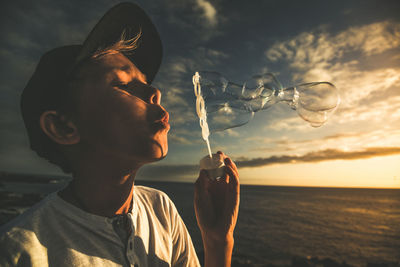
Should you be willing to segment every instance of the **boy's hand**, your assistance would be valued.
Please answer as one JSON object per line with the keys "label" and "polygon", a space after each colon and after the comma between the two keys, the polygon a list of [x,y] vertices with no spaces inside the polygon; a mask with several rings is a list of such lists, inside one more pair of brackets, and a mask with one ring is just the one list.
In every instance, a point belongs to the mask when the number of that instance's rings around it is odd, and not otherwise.
{"label": "boy's hand", "polygon": [[205,262],[206,266],[214,265],[215,266],[230,266],[230,263],[234,240],[233,234],[237,219],[239,206],[240,195],[239,176],[237,168],[234,162],[221,152],[217,152],[223,155],[225,166],[225,172],[222,178],[218,180],[211,180],[205,170],[201,170],[199,177],[195,183],[194,204],[197,221],[199,227],[201,231],[205,253]]}

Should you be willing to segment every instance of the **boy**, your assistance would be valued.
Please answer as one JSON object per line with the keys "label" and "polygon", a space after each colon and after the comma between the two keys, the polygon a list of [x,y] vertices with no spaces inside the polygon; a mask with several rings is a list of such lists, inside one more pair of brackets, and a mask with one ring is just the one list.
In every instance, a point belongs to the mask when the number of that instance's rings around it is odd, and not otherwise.
{"label": "boy", "polygon": [[[131,3],[122,3],[110,9],[97,24],[82,45],[73,45],[56,48],[43,55],[33,75],[21,96],[21,109],[32,150],[74,176],[72,181],[64,190],[52,194],[3,228],[0,240],[0,265],[5,266],[199,266],[189,234],[174,205],[164,193],[147,187],[133,185],[137,170],[145,164],[163,159],[168,152],[167,134],[170,128],[168,112],[161,106],[161,92],[150,85],[161,63],[162,51],[161,41],[156,29],[149,18],[140,7]],[[225,160],[226,169],[224,177],[217,181],[209,180],[205,171],[201,171],[195,186],[195,210],[198,224],[202,235],[205,254],[205,266],[230,266],[233,244],[233,231],[236,223],[239,203],[239,185],[237,168],[233,162],[220,151]]]}

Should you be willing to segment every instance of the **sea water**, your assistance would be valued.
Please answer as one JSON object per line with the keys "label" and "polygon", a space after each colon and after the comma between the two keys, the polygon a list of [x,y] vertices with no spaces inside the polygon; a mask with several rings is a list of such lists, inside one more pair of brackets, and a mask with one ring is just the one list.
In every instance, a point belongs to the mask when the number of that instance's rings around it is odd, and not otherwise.
{"label": "sea water", "polygon": [[[375,263],[392,264],[389,266],[400,266],[400,189],[358,189],[255,186],[241,185],[241,198],[238,221],[235,231],[235,238],[234,259],[243,263],[247,266],[264,266],[269,265],[286,266],[291,265],[294,257],[309,258],[330,259],[338,263],[344,262],[353,266],[364,266]],[[186,223],[192,236],[197,251],[202,250],[201,237],[197,228],[192,203],[192,184],[159,184],[159,188],[167,192],[174,201]]]}
{"label": "sea water", "polygon": [[[317,257],[321,259],[327,258],[339,263],[345,262],[353,266],[365,266],[372,263],[387,264],[387,266],[400,266],[400,189],[357,189],[251,186],[242,185],[239,216],[235,232],[235,244],[233,262],[244,262],[246,266],[260,266],[269,265],[286,266],[291,265],[293,257],[310,258]],[[197,226],[193,206],[193,191],[194,185],[190,183],[152,182],[137,181],[136,184],[142,184],[160,189],[168,194],[177,207],[192,237],[196,250],[201,255],[202,247],[201,236]],[[17,184],[13,183],[12,188],[3,183],[3,190],[0,195],[11,189],[22,193],[39,194],[48,193],[48,186],[38,187],[31,187],[31,192],[26,192],[28,188],[24,182],[20,191]],[[13,209],[12,205],[24,208],[24,203],[11,202],[14,204],[2,208]],[[57,186],[61,188],[66,183],[61,183]],[[5,223],[5,217],[0,220]]]}

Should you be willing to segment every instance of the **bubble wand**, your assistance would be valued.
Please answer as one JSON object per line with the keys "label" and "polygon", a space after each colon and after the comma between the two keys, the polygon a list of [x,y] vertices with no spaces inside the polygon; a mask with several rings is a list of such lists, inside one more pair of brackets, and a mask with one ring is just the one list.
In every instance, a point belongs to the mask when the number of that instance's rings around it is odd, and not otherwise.
{"label": "bubble wand", "polygon": [[222,176],[223,172],[223,167],[224,165],[222,157],[218,154],[212,154],[210,145],[209,141],[209,137],[210,133],[209,128],[207,121],[207,114],[204,99],[202,95],[201,87],[200,82],[200,76],[197,71],[193,77],[194,92],[196,97],[196,111],[199,118],[199,123],[202,130],[202,137],[207,145],[209,155],[203,158],[200,162],[200,168],[208,170],[209,177],[217,179]]}
{"label": "bubble wand", "polygon": [[194,92],[196,97],[196,111],[199,118],[199,123],[202,130],[202,137],[205,141],[206,142],[210,158],[212,158],[212,154],[209,141],[209,129],[207,121],[207,115],[205,107],[204,99],[202,95],[200,81],[200,76],[198,72],[197,71],[193,77]]}

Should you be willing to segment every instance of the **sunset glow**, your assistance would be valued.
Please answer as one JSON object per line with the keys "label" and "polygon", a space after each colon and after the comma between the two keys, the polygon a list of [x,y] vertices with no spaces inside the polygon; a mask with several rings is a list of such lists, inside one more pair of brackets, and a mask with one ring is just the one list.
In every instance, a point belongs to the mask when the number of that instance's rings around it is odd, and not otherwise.
{"label": "sunset glow", "polygon": [[[242,179],[247,179],[250,184],[268,184],[292,186],[345,187],[393,188],[400,188],[400,156],[389,156],[387,157],[377,157],[369,159],[345,161],[343,160],[331,161],[309,164],[300,164],[274,165],[255,169],[247,168],[241,169]],[[251,177],[266,177],[261,179],[251,179]],[[297,174],[294,177],[293,173]]]}

